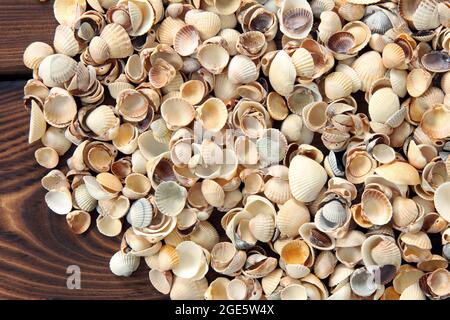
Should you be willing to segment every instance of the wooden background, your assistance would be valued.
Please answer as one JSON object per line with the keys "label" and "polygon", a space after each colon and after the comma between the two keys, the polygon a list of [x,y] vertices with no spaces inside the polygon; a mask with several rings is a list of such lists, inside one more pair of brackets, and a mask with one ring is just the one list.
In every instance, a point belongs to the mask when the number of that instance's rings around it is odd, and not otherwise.
{"label": "wooden background", "polygon": [[[0,198],[0,299],[158,299],[165,298],[152,288],[148,279],[148,269],[143,260],[138,271],[129,278],[118,278],[109,271],[109,260],[112,254],[119,249],[120,237],[108,238],[103,236],[93,227],[84,235],[78,236],[71,234],[66,225],[65,218],[48,210],[44,201],[45,190],[40,187],[40,179],[48,171],[35,163],[34,154],[38,142],[29,147],[27,140],[29,116],[22,105],[23,87],[26,81],[31,78],[31,72],[22,65],[22,54],[27,45],[34,41],[41,41],[52,44],[54,31],[57,24],[53,16],[52,1],[41,3],[37,0],[0,0]],[[66,268],[71,265],[78,265],[81,270],[81,290],[69,290],[66,286]]]}

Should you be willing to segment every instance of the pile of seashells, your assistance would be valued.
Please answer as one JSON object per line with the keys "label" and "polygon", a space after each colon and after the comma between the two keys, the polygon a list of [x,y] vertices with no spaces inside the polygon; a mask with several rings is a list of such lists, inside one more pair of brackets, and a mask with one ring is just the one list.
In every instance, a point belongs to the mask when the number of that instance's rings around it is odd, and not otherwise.
{"label": "pile of seashells", "polygon": [[[150,282],[158,291],[175,299],[385,299],[447,299],[450,295],[450,227],[450,2],[441,0],[400,0],[392,2],[365,0],[55,0],[54,13],[60,25],[56,28],[53,46],[40,42],[32,43],[24,52],[24,64],[34,72],[24,89],[24,104],[31,114],[29,144],[40,140],[43,146],[34,152],[38,164],[51,170],[42,180],[47,206],[57,214],[65,215],[70,229],[78,235],[88,230],[94,214],[98,231],[109,238],[123,234],[121,247],[110,259],[111,272],[119,276],[130,276],[144,259],[148,266]],[[54,169],[69,150],[67,173]],[[221,216],[221,226],[210,223]]]}

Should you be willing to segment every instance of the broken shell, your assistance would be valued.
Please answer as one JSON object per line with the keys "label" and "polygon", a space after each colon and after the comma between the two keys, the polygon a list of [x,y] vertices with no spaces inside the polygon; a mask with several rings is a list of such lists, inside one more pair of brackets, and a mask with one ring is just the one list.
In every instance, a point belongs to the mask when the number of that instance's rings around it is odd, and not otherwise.
{"label": "broken shell", "polygon": [[73,233],[77,234],[81,234],[85,232],[89,227],[91,223],[91,217],[89,213],[81,210],[77,210],[71,212],[66,215],[66,219],[69,226],[69,227]]}
{"label": "broken shell", "polygon": [[316,199],[320,191],[327,181],[327,174],[323,167],[313,160],[303,155],[297,155],[291,161],[289,169],[289,183],[292,194],[297,201],[310,202]]}
{"label": "broken shell", "polygon": [[38,164],[48,169],[52,169],[56,167],[58,165],[59,159],[58,153],[53,149],[49,147],[44,147],[37,149],[35,152],[35,158]]}

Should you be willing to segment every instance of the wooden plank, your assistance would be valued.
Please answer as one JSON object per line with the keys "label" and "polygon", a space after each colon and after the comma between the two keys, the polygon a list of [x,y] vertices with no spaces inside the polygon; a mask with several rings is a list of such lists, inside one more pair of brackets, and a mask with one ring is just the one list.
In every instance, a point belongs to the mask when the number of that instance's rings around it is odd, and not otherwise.
{"label": "wooden plank", "polygon": [[[157,299],[164,298],[153,289],[148,280],[148,268],[142,259],[139,270],[129,278],[118,278],[109,271],[109,260],[112,254],[119,249],[120,237],[108,238],[102,235],[93,227],[84,235],[76,236],[69,231],[64,217],[49,211],[44,201],[45,192],[40,185],[40,179],[47,171],[35,163],[33,154],[39,143],[30,146],[27,142],[28,122],[28,115],[21,104],[22,90],[25,81],[0,82],[0,99],[2,103],[0,110],[0,273],[0,298],[57,299]],[[66,286],[66,268],[71,265],[78,265],[81,270],[81,290],[69,290]],[[59,168],[67,171],[63,162]]]}
{"label": "wooden plank", "polygon": [[52,45],[54,33],[57,23],[53,15],[53,1],[41,2],[37,0],[2,0],[0,4],[0,33],[2,38],[0,42],[0,75],[7,75],[11,77],[22,77],[31,76],[31,71],[24,66],[22,60],[22,56],[25,49],[29,44],[35,41],[42,41]]}

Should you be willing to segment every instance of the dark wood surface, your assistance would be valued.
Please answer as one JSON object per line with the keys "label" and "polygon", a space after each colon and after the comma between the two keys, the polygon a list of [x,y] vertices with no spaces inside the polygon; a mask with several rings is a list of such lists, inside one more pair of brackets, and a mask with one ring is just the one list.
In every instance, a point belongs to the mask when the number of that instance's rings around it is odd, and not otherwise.
{"label": "dark wood surface", "polygon": [[[34,41],[42,41],[52,44],[56,22],[53,16],[52,1],[41,3],[37,0],[0,0],[0,7],[0,192],[0,299],[159,299],[164,297],[154,290],[148,281],[148,270],[143,259],[138,271],[129,278],[119,278],[109,272],[109,260],[112,254],[119,249],[120,237],[108,238],[103,236],[92,226],[86,234],[79,236],[73,235],[67,227],[65,218],[48,210],[44,201],[45,190],[40,187],[40,179],[47,171],[35,163],[34,152],[40,143],[28,145],[27,141],[29,117],[22,105],[22,89],[27,79],[31,77],[31,72],[22,65],[22,54],[27,45]],[[81,270],[81,290],[69,290],[66,285],[66,268],[71,265],[78,265]]]}

